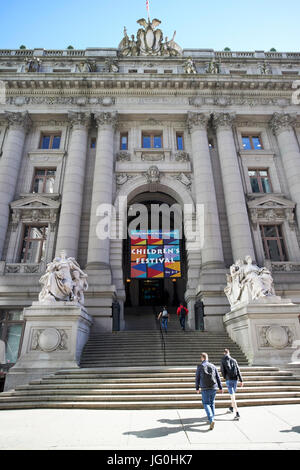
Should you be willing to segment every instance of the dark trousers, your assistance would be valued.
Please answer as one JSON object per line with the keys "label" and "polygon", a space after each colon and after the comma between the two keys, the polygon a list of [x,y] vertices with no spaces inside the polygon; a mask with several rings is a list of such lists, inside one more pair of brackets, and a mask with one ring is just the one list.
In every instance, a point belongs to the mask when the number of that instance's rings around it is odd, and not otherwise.
{"label": "dark trousers", "polygon": [[180,315],[179,320],[180,320],[180,324],[183,330],[184,328],[185,330],[185,319],[186,319],[185,315],[183,316],[184,315]]}

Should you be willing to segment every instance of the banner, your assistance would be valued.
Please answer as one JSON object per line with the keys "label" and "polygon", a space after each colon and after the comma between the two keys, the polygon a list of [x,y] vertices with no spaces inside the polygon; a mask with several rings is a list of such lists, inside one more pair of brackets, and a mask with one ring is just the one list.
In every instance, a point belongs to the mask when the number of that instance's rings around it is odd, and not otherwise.
{"label": "banner", "polygon": [[179,231],[176,230],[165,232],[161,230],[151,230],[145,231],[131,230],[131,278],[140,279],[175,278],[181,277],[181,259],[180,254]]}

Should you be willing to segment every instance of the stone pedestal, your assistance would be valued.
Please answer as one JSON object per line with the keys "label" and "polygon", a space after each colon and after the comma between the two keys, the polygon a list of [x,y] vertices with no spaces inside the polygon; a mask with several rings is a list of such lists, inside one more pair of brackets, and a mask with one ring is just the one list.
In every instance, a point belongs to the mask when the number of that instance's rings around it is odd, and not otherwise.
{"label": "stone pedestal", "polygon": [[232,340],[238,344],[246,355],[250,365],[262,366],[267,365],[286,365],[292,363],[296,342],[300,340],[300,325],[299,320],[300,306],[292,303],[288,300],[275,301],[267,300],[248,303],[240,303],[224,316],[224,323],[227,331]]}
{"label": "stone pedestal", "polygon": [[26,322],[23,343],[20,357],[14,367],[10,369],[5,381],[5,390],[9,390],[17,385],[28,383],[30,380],[39,379],[54,372],[59,369],[63,369],[78,368],[82,351],[88,339],[92,322],[92,318],[84,308],[73,302],[59,302],[48,304],[37,302],[33,302],[32,306],[24,309],[24,318]]}

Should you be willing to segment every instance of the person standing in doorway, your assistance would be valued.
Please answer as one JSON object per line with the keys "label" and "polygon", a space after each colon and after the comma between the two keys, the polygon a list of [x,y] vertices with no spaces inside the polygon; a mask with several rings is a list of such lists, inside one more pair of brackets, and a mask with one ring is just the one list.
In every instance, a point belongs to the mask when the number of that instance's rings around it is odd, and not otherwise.
{"label": "person standing in doorway", "polygon": [[221,362],[221,373],[226,382],[226,386],[231,397],[231,402],[232,406],[228,409],[232,413],[235,411],[236,414],[234,420],[239,420],[240,416],[237,405],[235,397],[238,381],[239,380],[241,384],[241,388],[243,385],[243,381],[237,361],[230,356],[230,351],[226,348],[224,351],[224,356]]}
{"label": "person standing in doorway", "polygon": [[223,394],[223,391],[220,377],[218,373],[217,369],[214,364],[208,362],[208,357],[207,353],[202,353],[200,356],[201,364],[197,368],[195,381],[195,385],[198,395],[201,387],[202,401],[203,405],[206,412],[207,416],[210,426],[210,430],[213,430],[215,425],[215,399],[218,388]]}
{"label": "person standing in doorway", "polygon": [[183,331],[185,331],[185,325],[186,317],[188,314],[188,309],[182,305],[184,304],[182,303],[180,303],[180,305],[177,310],[177,314],[179,318],[180,324]]}
{"label": "person standing in doorway", "polygon": [[164,329],[166,334],[167,333],[168,327],[169,314],[166,306],[164,306],[162,311],[159,313],[158,320],[162,319],[161,320],[161,324],[163,331]]}

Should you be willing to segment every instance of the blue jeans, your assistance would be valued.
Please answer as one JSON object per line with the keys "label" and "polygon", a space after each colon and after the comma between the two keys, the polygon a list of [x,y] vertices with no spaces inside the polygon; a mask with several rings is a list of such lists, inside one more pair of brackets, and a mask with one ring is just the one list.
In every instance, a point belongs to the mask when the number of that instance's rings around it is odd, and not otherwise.
{"label": "blue jeans", "polygon": [[166,332],[167,330],[168,322],[168,318],[162,318],[161,323],[163,330],[164,328]]}
{"label": "blue jeans", "polygon": [[202,395],[202,402],[207,415],[208,419],[210,423],[214,421],[215,411],[215,399],[217,391],[216,389],[209,389],[207,390],[203,390],[201,391]]}
{"label": "blue jeans", "polygon": [[226,380],[226,385],[228,389],[229,394],[232,395],[236,393],[237,387],[237,380]]}

